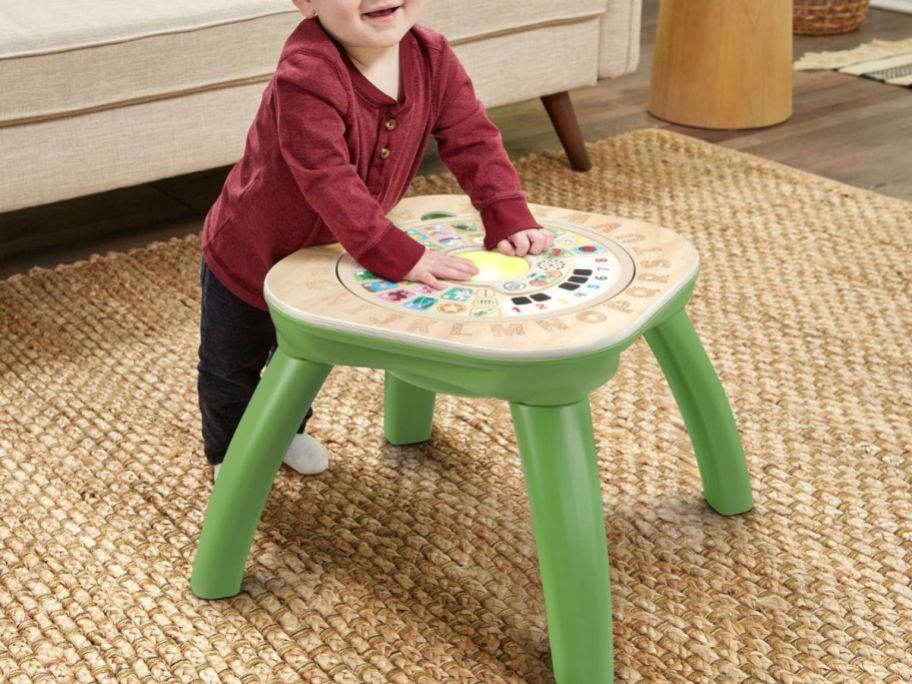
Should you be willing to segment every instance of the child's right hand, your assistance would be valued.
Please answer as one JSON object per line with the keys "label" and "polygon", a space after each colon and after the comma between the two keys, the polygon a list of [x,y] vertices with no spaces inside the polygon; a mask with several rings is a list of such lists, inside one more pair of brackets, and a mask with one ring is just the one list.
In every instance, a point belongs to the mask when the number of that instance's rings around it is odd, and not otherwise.
{"label": "child's right hand", "polygon": [[437,277],[447,278],[453,280],[467,280],[478,273],[477,267],[468,260],[447,255],[437,251],[426,249],[423,255],[410,271],[406,275],[404,279],[422,283],[439,290],[445,289],[448,285],[440,282]]}

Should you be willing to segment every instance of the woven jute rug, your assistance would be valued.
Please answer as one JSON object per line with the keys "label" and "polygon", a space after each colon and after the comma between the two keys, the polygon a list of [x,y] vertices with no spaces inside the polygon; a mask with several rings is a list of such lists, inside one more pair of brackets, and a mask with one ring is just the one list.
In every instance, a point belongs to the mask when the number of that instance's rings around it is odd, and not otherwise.
{"label": "woven jute rug", "polygon": [[[240,596],[208,603],[191,595],[189,576],[210,487],[199,434],[194,373],[198,340],[198,240],[191,237],[7,279],[0,292],[0,682],[29,682],[539,682],[552,682],[544,609],[524,482],[506,404],[440,396],[430,443],[392,448],[383,439],[380,371],[337,368],[317,398],[311,431],[332,451],[329,470],[310,478],[281,469],[256,535]],[[571,172],[561,151],[529,156],[515,162],[531,202],[641,218],[673,228],[696,243],[703,265],[689,312],[732,403],[747,455],[757,505],[750,513],[726,519],[707,508],[688,436],[672,396],[644,340],[625,351],[616,377],[591,397],[611,567],[617,682],[912,682],[912,319],[910,299],[912,205],[670,133],[646,129],[590,145],[591,173]],[[416,179],[411,194],[461,192],[449,175]]]}

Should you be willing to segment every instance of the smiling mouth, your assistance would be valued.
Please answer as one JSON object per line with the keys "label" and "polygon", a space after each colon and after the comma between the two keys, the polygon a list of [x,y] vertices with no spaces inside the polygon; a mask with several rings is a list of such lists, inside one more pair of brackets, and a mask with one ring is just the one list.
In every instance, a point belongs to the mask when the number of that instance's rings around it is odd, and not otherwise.
{"label": "smiling mouth", "polygon": [[380,18],[385,17],[391,15],[399,9],[399,7],[393,7],[382,10],[367,13],[363,16],[374,18]]}

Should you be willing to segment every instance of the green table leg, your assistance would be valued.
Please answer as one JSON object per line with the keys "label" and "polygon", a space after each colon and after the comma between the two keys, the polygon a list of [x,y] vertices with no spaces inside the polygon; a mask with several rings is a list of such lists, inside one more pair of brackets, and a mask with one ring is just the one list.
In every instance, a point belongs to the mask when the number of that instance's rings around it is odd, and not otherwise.
{"label": "green table leg", "polygon": [[275,352],[246,410],[231,442],[207,507],[191,578],[191,590],[199,598],[212,599],[233,596],[239,592],[250,547],[270,489],[289,445],[306,412],[332,367],[289,357],[280,347]]}
{"label": "green table leg", "polygon": [[704,490],[705,499],[713,509],[723,515],[734,515],[748,511],[754,506],[748,471],[741,441],[726,394],[686,313],[682,310],[658,326],[646,332],[645,336],[666,377],[686,424],[696,456]]}
{"label": "green table leg", "polygon": [[608,684],[613,681],[613,651],[610,574],[600,486],[588,398],[570,405],[542,407],[511,403],[511,409],[524,471],[540,568],[555,679],[560,684]]}
{"label": "green table leg", "polygon": [[386,438],[391,444],[398,445],[411,444],[426,441],[431,436],[436,393],[408,383],[386,370],[384,389],[384,431]]}

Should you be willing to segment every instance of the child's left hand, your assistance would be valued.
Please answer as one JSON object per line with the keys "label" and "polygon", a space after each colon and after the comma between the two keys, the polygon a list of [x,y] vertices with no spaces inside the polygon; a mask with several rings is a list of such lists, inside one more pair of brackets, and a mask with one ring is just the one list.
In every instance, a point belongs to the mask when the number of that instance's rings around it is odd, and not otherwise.
{"label": "child's left hand", "polygon": [[497,250],[505,254],[513,256],[523,256],[527,254],[535,255],[552,246],[554,237],[551,232],[541,228],[533,228],[517,232],[502,240],[497,245]]}

